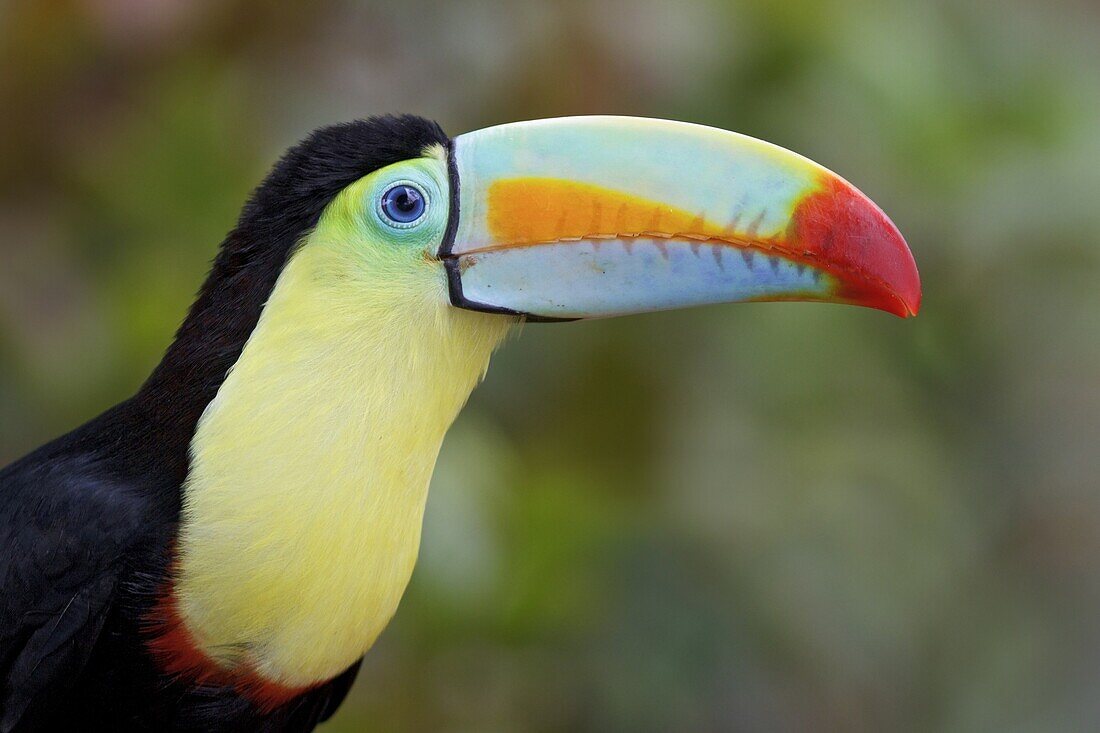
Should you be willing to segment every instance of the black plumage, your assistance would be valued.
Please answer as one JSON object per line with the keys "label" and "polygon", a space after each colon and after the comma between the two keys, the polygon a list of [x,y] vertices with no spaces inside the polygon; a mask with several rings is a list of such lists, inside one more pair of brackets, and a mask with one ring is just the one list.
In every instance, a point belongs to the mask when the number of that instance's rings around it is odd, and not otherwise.
{"label": "black plumage", "polygon": [[188,469],[188,448],[199,418],[239,356],[290,253],[341,189],[380,167],[419,156],[428,145],[450,143],[437,124],[414,116],[374,118],[320,129],[285,154],[245,206],[239,220],[222,245],[209,276],[161,363],[135,396],[0,471],[0,732],[50,730],[192,730],[307,731],[333,713],[350,687],[359,666],[269,712],[262,711],[230,687],[176,680],[161,673],[146,649],[149,613],[164,590],[179,519],[182,485]]}

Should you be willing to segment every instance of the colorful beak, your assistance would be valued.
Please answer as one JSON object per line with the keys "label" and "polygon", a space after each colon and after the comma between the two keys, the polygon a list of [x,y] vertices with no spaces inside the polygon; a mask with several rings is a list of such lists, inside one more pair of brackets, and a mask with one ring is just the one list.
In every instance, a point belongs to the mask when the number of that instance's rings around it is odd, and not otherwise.
{"label": "colorful beak", "polygon": [[604,317],[711,303],[797,300],[846,303],[880,309],[904,317],[917,314],[921,296],[919,276],[911,253],[897,228],[872,201],[836,174],[788,150],[732,132],[685,123],[629,117],[572,117],[501,125],[456,137],[451,154],[452,200],[450,228],[439,254],[446,264],[452,304],[468,309],[528,316],[534,320],[565,320]]}

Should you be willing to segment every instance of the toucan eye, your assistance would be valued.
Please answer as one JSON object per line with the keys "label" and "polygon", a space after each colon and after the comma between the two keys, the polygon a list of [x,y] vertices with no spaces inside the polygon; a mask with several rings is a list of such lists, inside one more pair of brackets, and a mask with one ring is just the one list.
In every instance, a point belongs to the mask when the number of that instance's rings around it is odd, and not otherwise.
{"label": "toucan eye", "polygon": [[410,226],[422,217],[426,208],[426,200],[422,191],[411,184],[399,183],[388,188],[382,195],[380,206],[383,215],[394,224],[400,226]]}

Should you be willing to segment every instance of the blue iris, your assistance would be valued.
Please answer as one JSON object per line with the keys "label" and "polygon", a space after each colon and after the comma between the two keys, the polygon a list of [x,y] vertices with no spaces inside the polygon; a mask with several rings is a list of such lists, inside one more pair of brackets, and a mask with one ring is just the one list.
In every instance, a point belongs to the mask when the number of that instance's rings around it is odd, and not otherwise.
{"label": "blue iris", "polygon": [[381,209],[383,214],[394,223],[398,225],[410,225],[422,217],[426,208],[424,193],[412,185],[401,183],[392,186],[386,190],[381,199]]}

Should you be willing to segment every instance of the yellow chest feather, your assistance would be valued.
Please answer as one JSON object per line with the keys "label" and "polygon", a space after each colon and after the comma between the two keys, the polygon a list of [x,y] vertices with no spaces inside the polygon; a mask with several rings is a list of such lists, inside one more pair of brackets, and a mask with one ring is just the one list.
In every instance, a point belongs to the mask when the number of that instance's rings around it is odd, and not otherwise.
{"label": "yellow chest feather", "polygon": [[202,651],[227,670],[246,666],[268,679],[296,687],[331,678],[360,658],[393,616],[416,562],[428,485],[443,435],[486,368],[490,354],[512,324],[506,320],[460,311],[447,305],[442,278],[434,267],[400,277],[364,271],[340,247],[321,241],[304,246],[287,265],[243,353],[200,420],[191,448],[191,467],[186,483],[175,590],[181,619]]}

